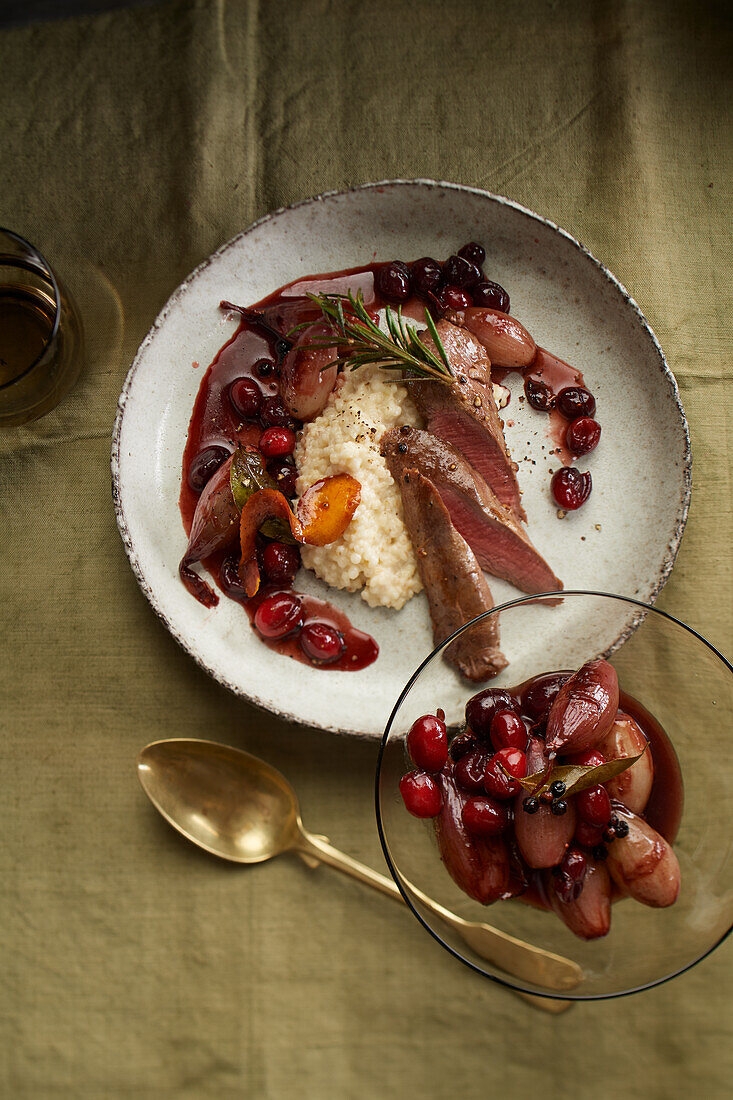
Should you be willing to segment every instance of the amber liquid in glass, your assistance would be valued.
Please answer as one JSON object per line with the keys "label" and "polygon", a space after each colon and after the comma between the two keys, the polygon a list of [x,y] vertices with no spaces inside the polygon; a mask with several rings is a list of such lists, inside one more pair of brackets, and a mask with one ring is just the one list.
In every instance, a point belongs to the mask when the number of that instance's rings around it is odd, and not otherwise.
{"label": "amber liquid in glass", "polygon": [[56,308],[54,300],[36,287],[19,285],[0,286],[0,386],[5,385],[22,375],[41,355],[53,330],[55,320]]}

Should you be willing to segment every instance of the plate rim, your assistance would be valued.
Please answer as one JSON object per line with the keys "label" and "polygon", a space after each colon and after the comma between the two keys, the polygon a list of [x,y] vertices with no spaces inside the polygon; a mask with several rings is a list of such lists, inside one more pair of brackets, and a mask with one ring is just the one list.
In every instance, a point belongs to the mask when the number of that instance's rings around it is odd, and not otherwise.
{"label": "plate rim", "polygon": [[[499,205],[508,207],[534,222],[544,225],[565,239],[597,268],[631,308],[637,322],[650,339],[657,356],[660,372],[670,389],[684,435],[684,451],[682,463],[683,488],[681,506],[674,531],[668,542],[655,585],[648,598],[650,605],[654,605],[674,566],[688,518],[692,488],[692,453],[689,427],[682,403],[678,385],[657,336],[636,301],[616,276],[584,245],[563,227],[516,201],[481,188],[447,181],[419,177],[386,179],[325,191],[268,212],[228,240],[196,266],[168,297],[139,346],[126,375],[117,403],[111,443],[110,461],[113,503],[117,525],[130,566],[140,589],[158,618],[181,648],[211,677],[238,697],[281,720],[311,729],[374,741],[381,735],[324,724],[314,725],[296,714],[282,710],[239,687],[209,665],[181,631],[175,628],[160,605],[154,590],[143,573],[125,515],[120,482],[121,464],[121,437],[125,411],[136,373],[150,345],[172,309],[197,277],[227,251],[261,226],[286,213],[333,198],[381,188],[410,187],[440,188],[479,196]],[[611,646],[615,651],[633,631],[626,628]]]}

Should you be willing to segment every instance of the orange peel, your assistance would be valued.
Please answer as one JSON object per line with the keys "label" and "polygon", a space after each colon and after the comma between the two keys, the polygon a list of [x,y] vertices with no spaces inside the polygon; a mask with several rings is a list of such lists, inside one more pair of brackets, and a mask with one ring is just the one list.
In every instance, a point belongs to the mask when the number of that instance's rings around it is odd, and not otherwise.
{"label": "orange peel", "polygon": [[298,502],[297,507],[297,517],[303,527],[303,542],[315,546],[324,546],[334,541],[343,534],[351,520],[360,502],[360,483],[350,475],[338,474],[320,480],[309,486]]}

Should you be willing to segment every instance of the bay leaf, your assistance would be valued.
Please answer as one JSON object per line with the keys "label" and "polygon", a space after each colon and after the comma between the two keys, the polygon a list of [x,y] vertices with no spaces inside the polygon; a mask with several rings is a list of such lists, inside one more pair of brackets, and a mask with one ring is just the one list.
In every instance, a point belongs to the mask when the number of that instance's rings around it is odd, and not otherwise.
{"label": "bay leaf", "polygon": [[[233,454],[230,476],[230,484],[235,502],[240,512],[249,498],[256,492],[262,489],[273,489],[277,491],[277,484],[268,472],[259,453],[240,446]],[[293,545],[298,545],[290,531],[280,519],[266,520],[260,529],[262,534],[269,538]]]}
{"label": "bay leaf", "polygon": [[[647,752],[648,744],[643,751],[635,756],[623,757],[597,765],[555,765],[547,776],[544,771],[516,780],[527,792],[537,796],[548,790],[555,781],[565,782],[566,788],[562,798],[566,798],[589,788],[604,784],[630,768]],[[511,779],[516,777],[507,776]]]}

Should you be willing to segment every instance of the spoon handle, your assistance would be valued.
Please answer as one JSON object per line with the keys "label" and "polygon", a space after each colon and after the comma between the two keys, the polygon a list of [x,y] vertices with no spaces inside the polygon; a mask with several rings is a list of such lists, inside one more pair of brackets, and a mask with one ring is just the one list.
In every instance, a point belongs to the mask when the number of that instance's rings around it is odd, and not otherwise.
{"label": "spoon handle", "polygon": [[[471,948],[493,964],[517,976],[546,985],[552,989],[568,989],[578,984],[583,972],[571,961],[515,939],[487,925],[469,922],[446,909],[413,887],[414,892],[423,905],[453,927]],[[393,881],[335,848],[323,839],[302,829],[296,847],[299,854],[329,865],[353,877],[398,901],[405,900]],[[571,1001],[539,997],[513,989],[519,996],[541,1010],[556,1014],[564,1011],[572,1005]],[[526,959],[522,959],[522,951],[526,952]]]}
{"label": "spoon handle", "polygon": [[299,854],[314,858],[320,862],[325,863],[397,900],[402,900],[402,896],[393,881],[330,845],[326,840],[302,830],[296,848]]}

